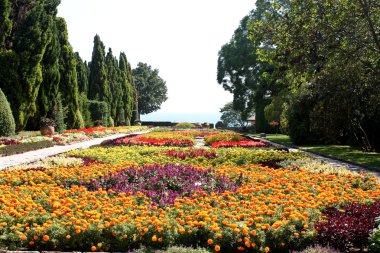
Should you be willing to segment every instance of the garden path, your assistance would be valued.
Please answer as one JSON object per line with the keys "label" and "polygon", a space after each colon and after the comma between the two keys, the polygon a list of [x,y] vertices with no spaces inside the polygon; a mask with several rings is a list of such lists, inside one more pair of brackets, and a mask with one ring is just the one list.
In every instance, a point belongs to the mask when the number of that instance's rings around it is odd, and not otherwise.
{"label": "garden path", "polygon": [[314,158],[321,160],[333,166],[338,167],[344,166],[345,167],[352,171],[359,172],[357,173],[363,172],[367,172],[374,175],[376,177],[380,179],[380,172],[376,170],[363,167],[346,162],[335,159],[329,157],[323,156],[313,153],[295,148],[281,144],[270,141],[266,139],[256,137],[250,137],[252,138],[268,142],[274,145],[288,148],[290,153],[291,152],[303,152]]}
{"label": "garden path", "polygon": [[149,130],[147,131],[136,132],[129,134],[117,134],[106,136],[107,137],[96,138],[92,140],[71,144],[72,145],[58,146],[58,145],[51,147],[37,150],[9,156],[0,157],[0,170],[3,170],[8,167],[35,162],[39,160],[43,159],[47,157],[63,153],[76,149],[85,149],[90,147],[94,145],[97,145],[106,140],[115,139],[121,137],[127,136],[133,134],[141,134],[149,132]]}

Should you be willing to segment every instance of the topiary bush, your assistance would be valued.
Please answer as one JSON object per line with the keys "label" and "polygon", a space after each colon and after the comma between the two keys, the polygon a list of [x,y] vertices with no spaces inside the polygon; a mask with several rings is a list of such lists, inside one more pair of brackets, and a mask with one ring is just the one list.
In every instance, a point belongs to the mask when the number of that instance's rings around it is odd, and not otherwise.
{"label": "topiary bush", "polygon": [[15,134],[15,121],[11,110],[10,105],[5,95],[0,88],[0,136],[9,136]]}

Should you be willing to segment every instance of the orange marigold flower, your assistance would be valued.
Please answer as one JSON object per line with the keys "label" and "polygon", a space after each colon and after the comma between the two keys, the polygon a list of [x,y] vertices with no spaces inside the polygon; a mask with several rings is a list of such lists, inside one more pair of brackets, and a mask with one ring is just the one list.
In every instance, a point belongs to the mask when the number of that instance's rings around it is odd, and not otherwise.
{"label": "orange marigold flower", "polygon": [[70,239],[71,237],[71,235],[66,235],[66,239]]}
{"label": "orange marigold flower", "polygon": [[299,235],[299,233],[295,232],[294,235],[296,237],[300,236]]}
{"label": "orange marigold flower", "polygon": [[21,240],[25,241],[27,238],[25,235],[21,235],[20,239],[21,237]]}
{"label": "orange marigold flower", "polygon": [[216,252],[219,252],[220,250],[220,246],[218,245],[217,244],[214,248]]}
{"label": "orange marigold flower", "polygon": [[43,238],[43,239],[45,242],[49,241],[49,236],[48,235],[44,235]]}
{"label": "orange marigold flower", "polygon": [[94,246],[92,246],[91,249],[92,252],[96,251],[97,248]]}
{"label": "orange marigold flower", "polygon": [[28,244],[32,246],[36,243],[34,241],[30,241]]}
{"label": "orange marigold flower", "polygon": [[156,235],[153,235],[151,239],[154,243],[155,241],[156,243],[157,239]]}
{"label": "orange marigold flower", "polygon": [[213,240],[212,239],[208,239],[207,243],[210,245],[213,244]]}
{"label": "orange marigold flower", "polygon": [[270,250],[270,248],[269,247],[265,247],[264,251],[265,249],[265,252],[269,252]]}

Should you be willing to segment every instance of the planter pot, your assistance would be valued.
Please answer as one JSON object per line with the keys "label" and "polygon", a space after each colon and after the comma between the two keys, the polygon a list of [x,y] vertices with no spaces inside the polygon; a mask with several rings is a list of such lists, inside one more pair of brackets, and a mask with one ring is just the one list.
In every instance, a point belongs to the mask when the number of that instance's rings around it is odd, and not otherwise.
{"label": "planter pot", "polygon": [[41,135],[45,136],[46,135],[53,135],[55,133],[54,128],[54,126],[45,126],[40,128]]}

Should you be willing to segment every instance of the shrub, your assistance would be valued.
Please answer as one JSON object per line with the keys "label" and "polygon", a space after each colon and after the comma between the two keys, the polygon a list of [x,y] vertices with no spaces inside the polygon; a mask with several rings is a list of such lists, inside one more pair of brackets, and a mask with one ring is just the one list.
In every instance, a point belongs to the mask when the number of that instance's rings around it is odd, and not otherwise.
{"label": "shrub", "polygon": [[327,221],[317,223],[315,227],[318,232],[317,240],[322,245],[330,245],[337,249],[344,251],[347,251],[351,248],[357,248],[362,249],[368,247],[370,233],[374,229],[376,217],[380,216],[380,200],[377,200],[375,203],[368,205],[353,203],[341,209],[329,209],[324,213],[327,217]]}
{"label": "shrub", "polygon": [[101,120],[104,125],[107,126],[108,124],[109,111],[108,110],[108,105],[105,101],[88,100],[88,106],[91,116],[92,121],[94,122],[100,120]]}
{"label": "shrub", "polygon": [[220,129],[224,128],[224,125],[222,121],[218,121],[215,126],[215,128]]}
{"label": "shrub", "polygon": [[0,156],[7,156],[26,152],[54,146],[52,142],[53,141],[47,140],[43,141],[42,141],[30,143],[23,143],[16,145],[11,145],[3,147],[0,148]]}
{"label": "shrub", "polygon": [[194,124],[186,122],[182,122],[184,123],[179,123],[175,125],[175,128],[186,128],[184,129],[189,128],[195,128],[196,126]]}
{"label": "shrub", "polygon": [[10,106],[9,102],[8,102],[6,97],[0,88],[0,136],[9,136],[15,134],[15,122]]}

